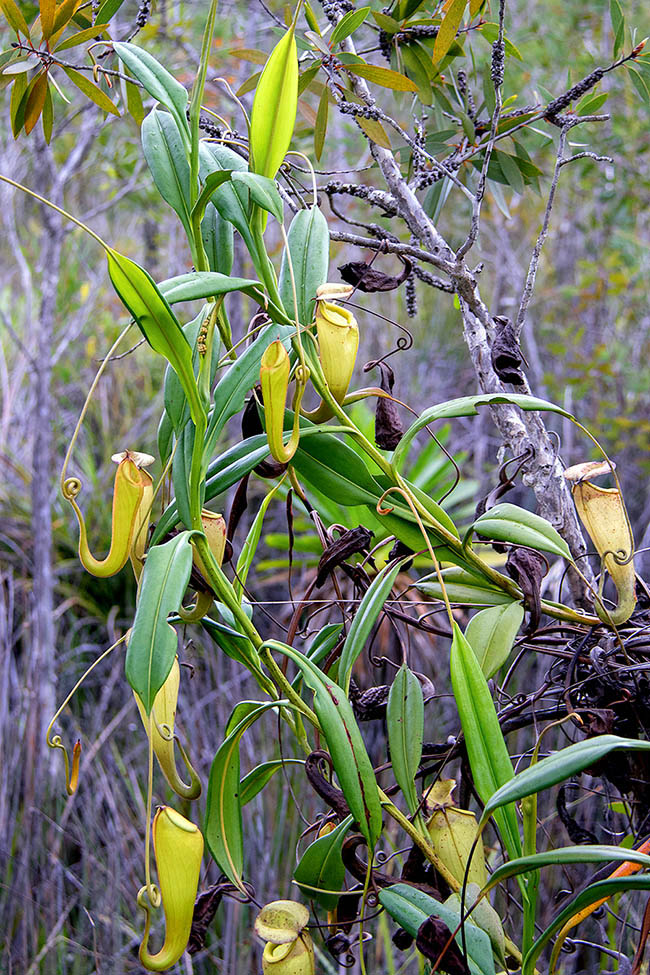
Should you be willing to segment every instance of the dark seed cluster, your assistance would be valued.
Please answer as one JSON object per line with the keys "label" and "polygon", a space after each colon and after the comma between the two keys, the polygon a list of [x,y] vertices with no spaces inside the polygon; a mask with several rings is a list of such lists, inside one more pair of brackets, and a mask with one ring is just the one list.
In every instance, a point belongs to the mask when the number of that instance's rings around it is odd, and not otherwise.
{"label": "dark seed cluster", "polygon": [[545,113],[545,118],[552,119],[567,107],[571,102],[580,97],[596,85],[602,79],[604,72],[602,68],[597,68],[590,74],[580,82],[575,85],[562,95],[550,102]]}
{"label": "dark seed cluster", "polygon": [[505,45],[503,41],[496,40],[492,46],[491,79],[495,89],[501,86],[504,80],[505,64]]}
{"label": "dark seed cluster", "polygon": [[136,20],[136,25],[139,30],[144,27],[148,21],[150,14],[150,9],[151,5],[150,0],[142,0],[138,9]]}
{"label": "dark seed cluster", "polygon": [[343,114],[347,114],[368,119],[378,120],[382,115],[377,109],[370,106],[359,105],[345,100],[341,100],[338,105],[339,111]]}

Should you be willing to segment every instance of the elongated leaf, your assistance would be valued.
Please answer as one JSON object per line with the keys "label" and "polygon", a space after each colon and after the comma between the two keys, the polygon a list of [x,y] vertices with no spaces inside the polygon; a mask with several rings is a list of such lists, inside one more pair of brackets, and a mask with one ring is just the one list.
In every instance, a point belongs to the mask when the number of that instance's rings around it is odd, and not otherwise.
{"label": "elongated leaf", "polygon": [[650,891],[650,874],[615,878],[594,883],[578,894],[570,903],[552,922],[534,944],[524,959],[524,965],[527,971],[533,971],[535,963],[544,949],[556,933],[579,911],[615,894],[631,890],[639,890]]}
{"label": "elongated leaf", "polygon": [[266,512],[282,483],[281,479],[267,494],[261,503],[256,516],[249,530],[238,559],[236,569],[236,576],[234,587],[238,597],[241,600],[250,568],[253,562],[259,542]]}
{"label": "elongated leaf", "polygon": [[415,83],[404,75],[390,69],[368,64],[356,64],[352,65],[346,65],[346,70],[351,73],[363,78],[368,81],[393,90],[400,91],[417,92],[418,88]]}
{"label": "elongated leaf", "polygon": [[222,185],[230,180],[232,176],[232,170],[219,170],[221,171],[209,173],[204,182],[200,193],[196,201],[192,210],[192,217],[199,222],[202,220],[206,207],[215,191]]}
{"label": "elongated leaf", "polygon": [[515,405],[525,411],[552,411],[571,420],[575,419],[572,414],[550,402],[525,394],[497,394],[481,394],[457,398],[439,404],[424,411],[405,432],[393,455],[393,467],[398,468],[405,458],[411,443],[417,433],[430,423],[436,420],[457,417],[478,415],[478,407],[488,405],[493,406],[501,404]]}
{"label": "elongated leaf", "polygon": [[[206,502],[216,498],[231,487],[269,455],[268,441],[265,435],[257,435],[233,446],[222,454],[209,466],[206,481]],[[172,502],[165,510],[158,522],[151,540],[151,544],[157,544],[178,522],[178,513],[176,503]]]}
{"label": "elongated leaf", "polygon": [[70,36],[56,45],[52,50],[58,52],[70,49],[85,43],[97,37],[100,37],[108,31],[108,24],[103,24],[99,23],[91,27],[80,31]]}
{"label": "elongated leaf", "polygon": [[[215,191],[211,198],[213,204],[221,216],[237,229],[250,253],[254,253],[255,247],[249,225],[249,216],[245,200],[241,199],[231,181],[227,181]],[[199,148],[200,177],[204,184],[209,174],[224,171],[248,171],[245,161],[232,150],[225,146],[209,145],[201,142]]]}
{"label": "elongated leaf", "polygon": [[327,129],[329,105],[329,94],[328,89],[324,87],[319,103],[314,129],[314,154],[317,160],[320,161],[325,141]]}
{"label": "elongated leaf", "polygon": [[230,276],[234,257],[234,241],[233,226],[221,217],[212,203],[207,206],[201,225],[201,232],[204,248],[211,272],[217,272]]}
{"label": "elongated leaf", "polygon": [[272,179],[257,173],[241,172],[234,172],[231,177],[236,189],[238,184],[242,185],[244,190],[239,193],[248,194],[250,201],[271,214],[281,223],[283,219],[283,204],[280,196]]}
{"label": "elongated leaf", "polygon": [[275,708],[288,702],[270,702],[265,704],[257,704],[235,725],[219,748],[212,763],[208,785],[204,834],[209,850],[223,871],[234,884],[241,889],[243,885],[241,877],[243,869],[243,834],[240,792],[240,763],[239,746],[241,737],[250,726],[270,708]]}
{"label": "elongated leaf", "polygon": [[98,21],[104,18],[108,21],[115,15],[125,1],[123,0],[104,0],[98,11],[97,17]]}
{"label": "elongated leaf", "polygon": [[294,879],[303,892],[305,896],[318,902],[321,906],[330,911],[336,909],[339,899],[338,895],[329,891],[341,890],[345,877],[345,868],[341,854],[342,845],[352,824],[352,816],[348,816],[331,832],[315,840],[304,852],[294,873]]}
{"label": "elongated leaf", "polygon": [[[428,917],[433,916],[440,918],[452,932],[459,926],[460,915],[451,908],[437,901],[424,892],[405,884],[395,884],[380,891],[379,900],[391,916],[412,936],[416,937],[420,927]],[[465,932],[468,965],[473,975],[494,975],[495,970],[491,943],[487,934],[470,921],[465,922]],[[454,938],[462,952],[464,946],[460,930]]]}
{"label": "elongated leaf", "polygon": [[141,129],[141,136],[144,155],[159,193],[165,201],[178,215],[188,236],[191,232],[190,203],[190,170],[186,155],[184,142],[172,115],[153,109],[144,120]]}
{"label": "elongated leaf", "polygon": [[143,335],[154,350],[165,357],[177,374],[187,397],[192,417],[195,423],[199,422],[203,412],[193,371],[192,352],[179,323],[166,300],[147,271],[125,256],[108,247],[107,256],[109,276],[118,295],[137,323]]}
{"label": "elongated leaf", "polygon": [[422,755],[422,749],[424,722],[424,705],[421,685],[414,673],[403,663],[396,675],[389,693],[387,708],[387,724],[390,755],[395,780],[401,789],[410,812],[413,816],[419,806],[415,784],[415,778]]}
{"label": "elongated leaf", "polygon": [[[450,567],[442,570],[443,579],[448,597],[452,603],[475,606],[484,605],[508,605],[512,603],[512,598],[509,594],[490,586],[481,578],[465,570],[455,567]],[[442,593],[436,572],[422,578],[417,584],[417,588],[437,599],[442,599]]]}
{"label": "elongated leaf", "polygon": [[55,0],[39,0],[40,15],[43,40],[49,40],[53,31],[55,13],[57,4]]}
{"label": "elongated leaf", "polygon": [[362,458],[353,450],[333,435],[327,434],[310,440],[301,442],[292,462],[299,474],[313,484],[327,497],[340,504],[347,505],[367,504],[375,506],[380,493]]}
{"label": "elongated leaf", "polygon": [[524,617],[524,609],[521,603],[512,601],[504,605],[482,610],[471,619],[466,629],[466,637],[476,655],[485,678],[488,679],[499,670],[508,658]]}
{"label": "elongated leaf", "polygon": [[177,650],[177,633],[167,621],[167,617],[178,610],[189,580],[192,564],[191,532],[183,532],[164,544],[150,548],[144,566],[134,622],[128,642],[126,658],[126,678],[149,714],[156,695],[170,672]]}
{"label": "elongated leaf", "polygon": [[349,685],[351,671],[354,663],[364,648],[372,630],[383,609],[384,604],[389,595],[402,566],[398,564],[392,567],[386,566],[374,579],[364,596],[355,615],[341,653],[339,664],[339,682],[347,689]]}
{"label": "elongated leaf", "polygon": [[[295,282],[299,323],[307,328],[314,320],[314,308],[317,288],[326,282],[328,273],[330,240],[327,220],[317,205],[308,209],[299,211],[293,218],[288,233],[288,248]],[[279,283],[279,291],[284,307],[292,319],[295,314],[293,290],[286,250],[282,259]]]}
{"label": "elongated leaf", "polygon": [[473,523],[467,533],[475,531],[485,538],[527,546],[537,550],[546,551],[572,561],[571,553],[566,542],[546,519],[510,503],[500,503],[489,509]]}
{"label": "elongated leaf", "polygon": [[500,866],[492,873],[484,891],[487,892],[503,881],[527,872],[558,864],[577,863],[633,862],[650,869],[650,856],[635,850],[609,845],[584,845],[559,848],[513,860]]}
{"label": "elongated leaf", "polygon": [[[54,35],[61,31],[69,22],[83,1],[84,0],[63,0],[58,5],[55,16],[53,28]],[[108,23],[109,17],[104,20],[98,16],[97,19],[97,24],[101,24]],[[55,36],[52,40],[56,40]]]}
{"label": "elongated leaf", "polygon": [[286,758],[288,759],[277,759],[262,763],[241,779],[239,793],[242,807],[254,799],[265,787],[278,771],[290,765],[298,765],[304,767],[304,761],[297,759]]}
{"label": "elongated leaf", "polygon": [[366,19],[371,11],[371,7],[364,7],[356,10],[351,10],[345,14],[335,27],[329,39],[330,48],[332,48],[354,32]]}
{"label": "elongated leaf", "polygon": [[382,830],[382,812],[375,775],[352,709],[343,689],[315,666],[310,660],[291,648],[274,641],[273,647],[292,659],[302,671],[304,680],[314,693],[314,705],[333,763],[336,774],[351,812],[372,852]]}
{"label": "elongated leaf", "polygon": [[[463,729],[469,762],[477,791],[484,802],[498,789],[513,778],[514,773],[506,744],[503,737],[490,692],[474,652],[458,625],[454,621],[450,663],[452,686]],[[497,810],[495,818],[510,858],[521,856],[522,851],[515,807],[511,804]]]}
{"label": "elongated leaf", "polygon": [[602,735],[576,743],[556,752],[517,774],[510,782],[506,783],[493,793],[486,803],[481,822],[485,822],[493,812],[505,804],[510,803],[557,784],[588,768],[613,751],[650,751],[650,741],[623,738],[613,735]]}
{"label": "elongated leaf", "polygon": [[433,51],[433,62],[438,63],[445,57],[455,39],[458,30],[462,21],[463,16],[467,4],[467,0],[452,0],[443,19],[436,38]]}
{"label": "elongated leaf", "polygon": [[162,281],[159,286],[160,292],[170,305],[180,302],[198,300],[234,292],[241,291],[262,301],[261,287],[257,281],[250,279],[231,277],[224,273],[212,272],[190,272]]}
{"label": "elongated leaf", "polygon": [[43,72],[33,79],[25,105],[24,118],[24,125],[26,134],[30,134],[40,117],[44,107],[48,89],[47,73]]}
{"label": "elongated leaf", "polygon": [[290,146],[297,112],[298,64],[294,26],[292,25],[275,47],[269,58],[258,82],[251,115],[250,145],[253,172],[272,179],[276,174]]}
{"label": "elongated leaf", "polygon": [[182,525],[189,529],[192,525],[191,506],[190,500],[189,485],[195,434],[195,427],[191,424],[186,424],[180,433],[172,466],[172,480],[179,519]]}
{"label": "elongated leaf", "polygon": [[71,68],[63,67],[65,73],[81,92],[104,111],[115,115],[119,117],[120,113],[118,108],[102,90],[81,73]]}
{"label": "elongated leaf", "polygon": [[221,622],[216,621],[208,617],[203,617],[201,624],[221,650],[232,659],[254,672],[260,672],[259,655],[248,638],[231,627]]}
{"label": "elongated leaf", "polygon": [[133,75],[157,101],[166,106],[173,115],[179,131],[185,140],[189,143],[189,127],[186,115],[188,96],[186,89],[147,51],[127,42],[114,42],[113,47],[117,55]]}
{"label": "elongated leaf", "polygon": [[[178,438],[189,418],[189,410],[187,404],[187,398],[182,385],[176,373],[169,365],[165,371],[164,388],[164,404],[166,412],[173,426],[174,432]],[[204,322],[209,313],[209,306],[205,305],[195,319],[183,326],[182,330],[192,351],[194,373],[198,373],[199,363],[199,355],[196,347],[197,337]],[[213,345],[213,367],[218,361],[218,354],[217,343]]]}
{"label": "elongated leaf", "polygon": [[[338,643],[343,628],[342,624],[326,624],[313,640],[306,654],[314,664],[319,665],[321,661],[325,659]],[[292,686],[297,689],[302,681],[302,673],[300,670],[292,682]]]}
{"label": "elongated leaf", "polygon": [[18,34],[23,33],[28,39],[30,36],[29,28],[21,10],[13,0],[0,0],[0,5],[7,21],[12,29]]}

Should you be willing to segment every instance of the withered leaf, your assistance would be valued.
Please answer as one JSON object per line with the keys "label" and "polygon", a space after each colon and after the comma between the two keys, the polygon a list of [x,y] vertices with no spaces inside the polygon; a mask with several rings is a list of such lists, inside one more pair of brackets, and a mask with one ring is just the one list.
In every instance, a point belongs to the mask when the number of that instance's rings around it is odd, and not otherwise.
{"label": "withered leaf", "polygon": [[416,941],[416,948],[429,960],[436,962],[444,950],[444,954],[439,965],[439,969],[451,975],[470,975],[467,963],[457,944],[451,937],[451,933],[444,921],[431,915],[422,924],[418,930]]}
{"label": "withered leaf", "polygon": [[350,688],[350,699],[355,716],[360,721],[367,721],[385,717],[388,698],[391,688],[387,685],[381,685],[369,688],[361,693],[355,682],[351,679]]}
{"label": "withered leaf", "polygon": [[522,590],[526,607],[529,612],[529,621],[525,633],[533,633],[538,629],[541,613],[541,583],[549,568],[548,562],[541,553],[525,548],[516,547],[509,550],[506,565],[506,572],[515,580]]}
{"label": "withered leaf", "polygon": [[223,884],[215,884],[198,895],[195,902],[191,928],[187,949],[190,955],[196,954],[204,948],[207,931],[214,917],[223,897]]}
{"label": "withered leaf", "polygon": [[352,285],[358,290],[365,293],[381,292],[395,290],[407,279],[412,270],[412,264],[408,259],[400,257],[405,269],[397,276],[389,276],[364,262],[350,262],[338,268],[342,278],[345,282]]}
{"label": "withered leaf", "polygon": [[[402,438],[404,431],[403,424],[396,403],[391,399],[384,397],[377,397],[375,420],[375,440],[378,447],[388,450],[393,450]],[[378,360],[367,363],[364,367],[364,373],[378,366],[380,370],[380,388],[385,392],[392,395],[395,379],[393,369],[385,362]]]}
{"label": "withered leaf", "polygon": [[358,526],[343,533],[325,549],[319,561],[317,575],[316,585],[319,589],[325,582],[330,573],[337,567],[341,565],[352,555],[368,551],[373,536],[372,532],[362,526]]}
{"label": "withered leaf", "polygon": [[328,752],[321,750],[314,750],[307,758],[305,762],[305,772],[308,780],[318,795],[342,818],[346,817],[350,811],[342,791],[332,785],[331,781],[327,779],[321,770],[321,763],[326,763],[332,772],[333,768],[332,760]]}
{"label": "withered leaf", "polygon": [[523,385],[525,381],[522,372],[523,358],[514,329],[509,319],[498,315],[494,320],[497,330],[491,349],[491,359],[493,368],[497,375],[502,381],[516,385]]}

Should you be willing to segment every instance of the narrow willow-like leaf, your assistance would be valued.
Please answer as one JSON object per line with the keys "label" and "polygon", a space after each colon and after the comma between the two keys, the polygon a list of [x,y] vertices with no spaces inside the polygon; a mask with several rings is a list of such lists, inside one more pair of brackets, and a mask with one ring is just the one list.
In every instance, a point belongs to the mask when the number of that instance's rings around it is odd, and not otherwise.
{"label": "narrow willow-like leaf", "polygon": [[400,786],[410,813],[414,815],[419,805],[415,783],[415,778],[422,755],[422,749],[424,722],[424,703],[420,682],[413,672],[403,663],[396,675],[389,693],[387,708],[387,721],[388,739],[393,772],[396,782]]}
{"label": "narrow willow-like leaf", "polygon": [[370,64],[350,64],[345,67],[348,71],[373,83],[397,91],[417,92],[417,85],[410,79],[404,75],[390,69]]}
{"label": "narrow willow-like leaf", "polygon": [[255,704],[227,735],[217,752],[212,763],[208,785],[204,834],[209,850],[223,871],[238,888],[244,888],[241,876],[243,869],[243,833],[240,792],[240,763],[239,746],[242,735],[268,708],[275,708],[288,702],[270,702],[263,704]]}
{"label": "narrow willow-like leaf", "polygon": [[304,767],[304,761],[297,759],[286,758],[272,760],[259,765],[241,779],[239,793],[242,807],[252,801],[266,786],[278,771],[291,765],[296,765]]}
{"label": "narrow willow-like leaf", "polygon": [[[437,901],[424,892],[405,884],[396,884],[380,890],[379,897],[380,902],[391,916],[412,936],[416,937],[420,927],[429,916],[439,917],[447,926],[451,932],[455,931],[460,921],[460,915],[451,908]],[[494,975],[495,970],[491,943],[488,934],[470,921],[464,924],[468,966],[472,975]],[[463,940],[460,930],[455,937],[455,941],[463,951]]]}
{"label": "narrow willow-like leaf", "polygon": [[556,752],[524,770],[499,788],[487,800],[481,820],[482,824],[505,804],[514,802],[564,781],[588,768],[613,751],[650,751],[650,741],[624,738],[613,735],[602,735],[576,743]]}
{"label": "narrow willow-like leaf", "polygon": [[294,880],[303,891],[305,896],[316,901],[327,910],[335,910],[340,896],[330,892],[342,889],[345,876],[345,868],[341,854],[341,849],[347,833],[352,825],[352,816],[348,816],[330,833],[316,839],[304,852],[294,873]]}
{"label": "narrow willow-like leaf", "polygon": [[433,62],[438,63],[444,58],[454,41],[462,20],[465,9],[467,4],[467,0],[452,0],[443,19],[438,32],[434,46],[433,53]]}
{"label": "narrow willow-like leaf", "polygon": [[114,51],[133,75],[152,96],[168,108],[174,117],[179,131],[189,144],[189,127],[186,115],[188,96],[186,89],[148,52],[131,43],[123,42],[113,42]]}
{"label": "narrow willow-like leaf", "polygon": [[[301,325],[308,327],[314,321],[314,307],[317,288],[327,281],[329,262],[329,251],[330,241],[327,220],[317,205],[307,209],[299,210],[292,220],[288,233],[288,248],[295,281],[299,321]],[[282,259],[279,282],[279,292],[285,309],[292,319],[295,315],[293,291],[286,250]]]}
{"label": "narrow willow-like leaf", "polygon": [[321,726],[340,786],[353,816],[372,852],[382,830],[382,813],[376,778],[352,709],[343,689],[315,666],[311,661],[292,648],[274,641],[272,647],[292,659],[302,671],[305,682],[314,693],[314,707]]}
{"label": "narrow willow-like leaf", "polygon": [[512,601],[504,605],[488,608],[477,613],[470,621],[466,628],[466,637],[476,655],[485,678],[488,679],[499,670],[508,658],[524,617],[524,610],[521,603]]}
{"label": "narrow willow-like leaf", "polygon": [[[475,654],[456,622],[454,621],[450,663],[452,686],[463,729],[469,762],[477,792],[485,803],[499,787],[513,779],[514,773],[506,744],[504,740],[490,692]],[[515,807],[511,804],[497,810],[495,818],[510,858],[521,856],[522,849]]]}
{"label": "narrow willow-like leaf", "polygon": [[276,174],[290,146],[294,128],[297,110],[298,64],[294,25],[292,25],[275,47],[264,68],[257,86],[251,115],[250,146],[253,171],[272,179]]}
{"label": "narrow willow-like leaf", "polygon": [[260,664],[257,652],[248,638],[231,627],[207,617],[202,617],[201,624],[213,640],[225,654],[250,670],[260,673]]}
{"label": "narrow willow-like leaf", "polygon": [[386,566],[374,579],[364,596],[355,615],[341,653],[339,664],[339,683],[347,689],[349,685],[351,671],[354,663],[362,651],[390,593],[401,568],[401,562],[392,567]]}
{"label": "narrow willow-like leaf", "polygon": [[191,232],[190,203],[190,170],[186,155],[184,141],[172,116],[168,113],[153,109],[142,122],[141,137],[144,155],[158,191],[164,200],[178,214],[188,237]]}
{"label": "narrow willow-like leaf", "polygon": [[466,537],[473,531],[488,539],[523,545],[572,560],[571,554],[566,542],[547,520],[518,506],[508,503],[500,503],[491,508],[478,518],[468,530]]}
{"label": "narrow willow-like leaf", "polygon": [[233,226],[222,218],[212,203],[207,206],[201,225],[201,234],[206,255],[211,272],[221,273],[225,276],[230,275],[232,268],[234,256],[234,239]]}
{"label": "narrow willow-like leaf", "polygon": [[345,14],[335,27],[329,39],[330,48],[332,48],[354,32],[366,19],[371,11],[371,7],[367,6],[356,10],[351,10]]}
{"label": "narrow willow-like leaf", "polygon": [[375,506],[380,493],[362,458],[353,450],[330,433],[306,441],[302,440],[292,460],[292,464],[297,471],[321,491],[325,496],[338,503],[345,505],[367,504]]}
{"label": "narrow willow-like leaf", "polygon": [[[329,655],[339,641],[343,626],[342,624],[329,623],[325,625],[319,633],[315,636],[308,649],[306,654],[312,662],[317,665]],[[296,689],[299,687],[302,680],[302,673],[300,670],[292,682],[292,686]]]}
{"label": "narrow willow-like leaf", "polygon": [[[442,575],[445,587],[449,600],[453,603],[473,606],[508,605],[512,603],[512,597],[508,594],[486,584],[485,580],[463,569],[453,566],[442,570]],[[431,573],[418,581],[417,588],[437,599],[442,599],[442,590],[436,573]]]}
{"label": "narrow willow-like leaf", "polygon": [[552,411],[571,420],[575,419],[572,414],[550,402],[525,394],[494,393],[496,394],[481,394],[462,397],[446,401],[424,411],[405,432],[393,455],[393,466],[397,469],[405,459],[412,441],[419,431],[430,423],[440,419],[478,415],[478,407],[488,405],[511,404],[527,411]]}
{"label": "narrow willow-like leaf", "polygon": [[169,305],[148,273],[136,263],[111,248],[106,248],[109,276],[120,299],[136,321],[143,335],[152,348],[168,361],[177,374],[187,397],[193,421],[200,422],[203,412],[193,371],[192,352],[179,323]]}
{"label": "narrow willow-like leaf", "polygon": [[178,643],[176,631],[167,621],[168,614],[177,612],[188,584],[192,566],[191,532],[183,532],[164,544],[150,548],[145,562],[140,584],[140,591],[133,626],[129,637],[126,658],[126,678],[140,699],[148,715],[151,710],[156,695],[170,672],[177,650]]}
{"label": "narrow willow-like leaf", "polygon": [[530,871],[565,863],[590,863],[627,862],[637,863],[650,869],[650,856],[632,849],[608,845],[585,845],[559,848],[509,861],[496,869],[491,875],[483,892],[487,892],[503,881]]}
{"label": "narrow willow-like leaf", "polygon": [[120,113],[118,108],[104,92],[97,86],[89,81],[87,77],[72,68],[64,67],[63,69],[66,74],[79,90],[104,111],[119,117]]}
{"label": "narrow willow-like leaf", "polygon": [[615,894],[633,890],[650,891],[650,873],[638,876],[620,877],[602,881],[591,885],[577,895],[570,903],[551,923],[533,945],[530,951],[524,958],[523,971],[530,973],[534,972],[534,966],[541,953],[556,933],[580,911],[589,906]]}

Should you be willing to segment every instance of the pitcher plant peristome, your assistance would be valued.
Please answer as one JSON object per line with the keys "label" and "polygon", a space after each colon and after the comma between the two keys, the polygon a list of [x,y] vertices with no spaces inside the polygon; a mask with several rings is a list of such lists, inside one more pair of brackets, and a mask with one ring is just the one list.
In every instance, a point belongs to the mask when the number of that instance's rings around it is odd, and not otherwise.
{"label": "pitcher plant peristome", "polygon": [[177,656],[163,685],[158,692],[153,703],[151,723],[137,694],[133,692],[136,704],[145,729],[148,735],[150,726],[152,730],[152,746],[161,769],[169,785],[180,798],[195,799],[201,795],[201,782],[180,742],[178,746],[190,778],[189,784],[184,783],[176,768],[174,747],[177,740],[174,733],[174,727],[180,680],[180,668]]}
{"label": "pitcher plant peristome", "polygon": [[290,361],[289,356],[281,341],[277,339],[267,347],[262,357],[260,367],[260,381],[265,414],[265,423],[270,452],[273,458],[280,463],[288,463],[297,450],[300,436],[299,426],[300,406],[309,374],[305,367],[298,365],[295,372],[296,388],[293,400],[294,417],[293,428],[290,439],[285,446],[283,437],[286,400],[290,374]]}
{"label": "pitcher plant peristome", "polygon": [[[150,905],[146,885],[140,889],[137,899],[138,905],[146,912],[145,929],[139,952],[139,959],[143,966],[151,971],[164,971],[174,965],[182,956],[189,939],[203,853],[203,837],[198,827],[170,807],[166,806],[158,809],[155,815],[152,828],[155,858],[158,876],[158,887],[154,889],[156,903]],[[149,954],[148,945],[151,917],[151,906],[157,907],[162,902],[165,918],[165,938],[163,946],[155,955]]]}
{"label": "pitcher plant peristome", "polygon": [[[612,488],[604,488],[592,483],[591,478],[613,472],[609,463],[588,462],[574,466],[564,471],[564,476],[571,484],[572,493],[578,514],[617,590],[618,600],[616,608],[610,612],[604,612],[602,607],[596,602],[596,612],[603,621],[617,625],[625,622],[631,615],[636,604],[634,556],[634,540],[628,516],[619,486]],[[602,592],[603,580],[602,576],[599,597]]]}
{"label": "pitcher plant peristome", "polygon": [[141,564],[146,538],[146,529],[144,521],[148,519],[153,495],[152,478],[143,467],[154,461],[150,455],[127,451],[113,456],[118,465],[114,483],[111,545],[108,555],[102,560],[96,559],[89,550],[84,517],[75,499],[81,488],[81,481],[75,477],[67,478],[62,485],[64,496],[72,506],[79,524],[79,559],[87,571],[98,577],[109,577],[120,571],[133,552],[135,558],[134,571],[139,575],[135,565]]}
{"label": "pitcher plant peristome", "polygon": [[304,930],[309,920],[309,912],[305,906],[297,902],[281,900],[266,904],[257,916],[254,926],[258,936],[267,942],[264,949],[262,963],[264,975],[314,975],[315,969],[313,944],[309,933]]}

